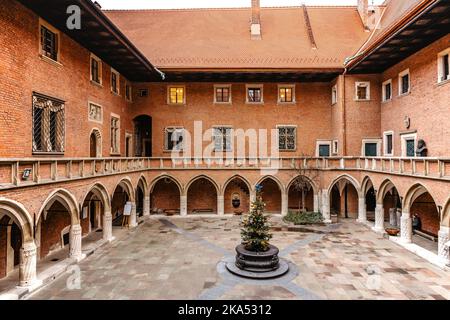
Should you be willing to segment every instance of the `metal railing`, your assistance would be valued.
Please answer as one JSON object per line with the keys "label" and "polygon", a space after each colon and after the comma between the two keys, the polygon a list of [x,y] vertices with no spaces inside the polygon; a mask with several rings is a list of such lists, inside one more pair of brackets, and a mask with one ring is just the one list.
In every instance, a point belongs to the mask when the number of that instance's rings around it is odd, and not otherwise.
{"label": "metal railing", "polygon": [[16,159],[0,158],[0,190],[35,185],[120,174],[153,170],[292,170],[296,168],[319,170],[366,171],[398,175],[412,176],[433,179],[446,180],[450,181],[450,158],[410,158],[388,157],[339,157],[319,158],[315,157],[309,158],[300,157],[278,158],[182,158],[160,157],[158,158],[24,158]]}

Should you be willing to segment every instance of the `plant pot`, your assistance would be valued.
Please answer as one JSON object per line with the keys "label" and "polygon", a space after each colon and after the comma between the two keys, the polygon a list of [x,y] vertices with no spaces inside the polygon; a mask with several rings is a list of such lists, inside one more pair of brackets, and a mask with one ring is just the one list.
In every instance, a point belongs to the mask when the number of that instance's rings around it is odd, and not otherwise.
{"label": "plant pot", "polygon": [[400,232],[400,230],[396,228],[386,228],[385,230],[388,235],[391,236],[398,236],[398,235]]}

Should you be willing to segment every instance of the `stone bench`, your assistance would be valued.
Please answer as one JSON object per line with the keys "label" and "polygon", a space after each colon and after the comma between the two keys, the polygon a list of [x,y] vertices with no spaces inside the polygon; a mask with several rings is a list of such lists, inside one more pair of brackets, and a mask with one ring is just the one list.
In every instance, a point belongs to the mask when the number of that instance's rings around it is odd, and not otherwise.
{"label": "stone bench", "polygon": [[435,242],[439,241],[438,240],[438,237],[428,232],[421,230],[413,229],[413,234],[417,235],[432,241]]}

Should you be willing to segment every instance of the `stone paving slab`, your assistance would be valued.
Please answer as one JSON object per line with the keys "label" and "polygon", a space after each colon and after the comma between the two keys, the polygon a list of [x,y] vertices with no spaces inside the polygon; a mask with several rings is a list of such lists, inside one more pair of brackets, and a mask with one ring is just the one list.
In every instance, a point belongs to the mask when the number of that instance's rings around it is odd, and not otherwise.
{"label": "stone paving slab", "polygon": [[[279,247],[281,255],[293,263],[297,271],[293,277],[263,283],[249,282],[237,277],[224,274],[220,267],[221,260],[234,256],[234,248],[240,241],[240,217],[223,217],[151,218],[125,237],[100,249],[79,264],[81,272],[81,290],[69,290],[66,284],[71,275],[64,275],[29,297],[33,299],[295,299],[418,299],[437,300],[450,298],[450,273],[440,269],[401,247],[351,220],[345,220],[338,225],[300,228],[300,231],[291,231],[281,228],[273,232],[273,244]],[[282,226],[280,218],[275,217],[271,220],[275,226]]]}

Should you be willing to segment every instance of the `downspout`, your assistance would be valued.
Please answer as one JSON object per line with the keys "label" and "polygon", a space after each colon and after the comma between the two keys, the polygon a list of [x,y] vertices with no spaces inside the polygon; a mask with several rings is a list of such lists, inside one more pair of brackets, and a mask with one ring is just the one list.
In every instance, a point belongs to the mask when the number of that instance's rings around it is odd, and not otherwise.
{"label": "downspout", "polygon": [[346,140],[347,142],[346,131],[346,82],[346,78],[347,68],[345,68],[342,77],[342,135],[343,133],[342,148],[343,152],[342,153],[343,156],[347,156],[347,145]]}

